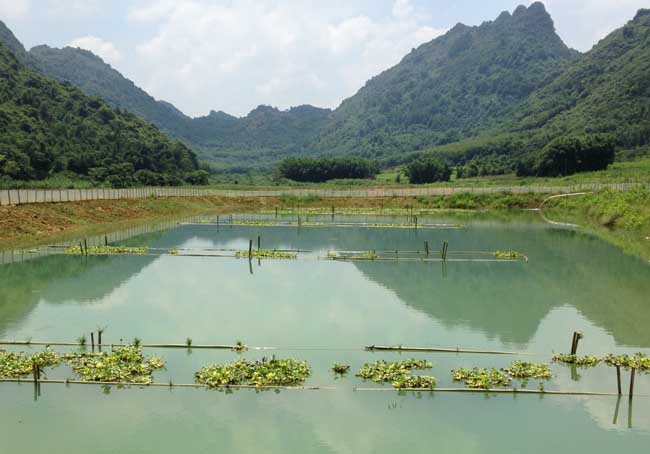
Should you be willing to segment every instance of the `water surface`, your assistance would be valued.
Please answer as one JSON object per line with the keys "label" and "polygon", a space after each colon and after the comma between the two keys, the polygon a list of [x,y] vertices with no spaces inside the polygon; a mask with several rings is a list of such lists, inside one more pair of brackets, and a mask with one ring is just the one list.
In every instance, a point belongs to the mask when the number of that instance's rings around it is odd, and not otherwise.
{"label": "water surface", "polygon": [[[182,342],[230,344],[240,340],[251,346],[276,347],[273,351],[146,350],[167,360],[167,369],[155,374],[155,382],[192,383],[194,371],[205,365],[245,357],[255,360],[271,354],[308,360],[314,372],[306,384],[337,387],[331,391],[237,391],[230,393],[193,389],[124,389],[43,384],[36,399],[32,385],[0,384],[0,445],[9,452],[50,453],[176,453],[183,449],[195,452],[346,453],[443,452],[466,453],[574,452],[576,448],[595,453],[647,447],[650,437],[650,399],[638,396],[631,405],[626,398],[561,396],[370,392],[354,391],[354,387],[374,387],[351,374],[337,380],[329,370],[333,362],[350,362],[353,371],[375,359],[425,358],[435,363],[429,374],[436,376],[441,387],[461,386],[451,381],[450,370],[459,367],[506,367],[516,357],[448,354],[406,354],[362,351],[366,345],[436,346],[529,352],[535,355],[518,357],[547,363],[554,352],[567,352],[573,331],[583,330],[580,354],[650,352],[650,266],[593,237],[575,231],[546,226],[531,216],[507,221],[485,217],[463,220],[464,229],[425,229],[246,227],[185,225],[162,232],[135,237],[123,243],[158,248],[248,248],[248,240],[261,235],[262,247],[315,250],[306,261],[255,261],[207,257],[144,256],[82,257],[56,255],[0,266],[0,339],[69,341],[105,325],[107,343],[140,338],[146,343]],[[529,263],[491,262],[334,262],[315,259],[329,250],[420,250],[426,239],[435,249],[445,240],[453,250],[491,251],[516,250],[529,256]],[[577,370],[553,364],[554,378],[544,383],[544,389],[616,391],[615,372],[605,366]],[[635,388],[638,394],[650,394],[649,376],[640,375]],[[74,378],[63,366],[47,373],[50,378]],[[420,222],[457,222],[448,216]],[[527,386],[535,390],[540,382],[533,380]]]}

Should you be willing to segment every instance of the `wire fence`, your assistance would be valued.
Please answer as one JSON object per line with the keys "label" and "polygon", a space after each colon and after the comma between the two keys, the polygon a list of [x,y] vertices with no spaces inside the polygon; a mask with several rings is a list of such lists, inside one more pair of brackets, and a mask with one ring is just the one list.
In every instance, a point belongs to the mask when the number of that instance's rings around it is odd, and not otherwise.
{"label": "wire fence", "polygon": [[607,189],[625,191],[640,188],[650,189],[650,182],[618,183],[604,184],[600,183],[565,186],[517,186],[453,188],[449,187],[395,188],[331,189],[291,189],[269,190],[232,190],[162,187],[152,187],[121,189],[98,188],[92,189],[72,189],[50,190],[16,189],[0,190],[0,206],[45,203],[74,202],[79,201],[136,199],[154,197],[213,197],[236,198],[295,197],[314,196],[324,198],[379,198],[452,195],[462,193],[489,194],[501,193],[522,194],[547,194],[582,191],[593,191]]}

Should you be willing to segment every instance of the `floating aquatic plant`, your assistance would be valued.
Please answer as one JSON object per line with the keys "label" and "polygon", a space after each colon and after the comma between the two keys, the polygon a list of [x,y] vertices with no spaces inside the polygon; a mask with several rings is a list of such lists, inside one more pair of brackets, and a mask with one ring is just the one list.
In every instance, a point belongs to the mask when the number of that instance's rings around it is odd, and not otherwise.
{"label": "floating aquatic plant", "polygon": [[169,255],[175,255],[173,256],[179,255],[179,250],[177,249],[170,249],[168,252]]}
{"label": "floating aquatic plant", "polygon": [[436,378],[431,376],[421,375],[414,376],[410,375],[410,376],[401,377],[396,380],[392,382],[393,387],[400,389],[429,389],[433,390],[437,382]]}
{"label": "floating aquatic plant", "polygon": [[72,367],[73,371],[77,373],[83,381],[118,382],[147,384],[152,382],[152,375],[154,371],[163,368],[165,364],[161,359],[154,357],[145,357],[140,347],[134,346],[126,346],[124,347],[116,347],[111,353],[99,352],[70,353],[63,356],[64,361]]}
{"label": "floating aquatic plant", "polygon": [[633,368],[639,370],[646,371],[650,371],[650,357],[642,353],[638,353],[634,355],[629,355],[625,354],[621,355],[616,355],[610,354],[606,356],[604,360],[606,364],[611,366],[615,366],[627,368]]}
{"label": "floating aquatic plant", "polygon": [[507,370],[507,372],[511,377],[529,379],[527,378],[544,379],[552,378],[552,374],[548,365],[522,361],[514,361],[511,366]]}
{"label": "floating aquatic plant", "polygon": [[240,352],[246,351],[250,348],[248,346],[244,344],[241,340],[237,340],[235,344],[232,349],[235,351]]}
{"label": "floating aquatic plant", "polygon": [[506,259],[511,260],[522,259],[526,256],[518,252],[514,251],[495,251],[494,256],[498,259]]}
{"label": "floating aquatic plant", "polygon": [[47,347],[44,352],[33,354],[17,353],[0,350],[0,378],[20,378],[33,373],[34,368],[34,364],[44,367],[55,366],[61,363],[61,357],[56,353],[52,351]]}
{"label": "floating aquatic plant", "polygon": [[93,255],[116,255],[125,254],[144,255],[148,254],[148,247],[109,246],[96,246],[90,247],[83,251],[81,246],[72,246],[65,249],[65,254],[76,255],[86,254]]}
{"label": "floating aquatic plant", "polygon": [[374,251],[368,251],[362,253],[353,255],[346,257],[347,259],[352,260],[376,260],[381,258],[381,256]]}
{"label": "floating aquatic plant", "polygon": [[[263,249],[256,249],[251,251],[250,257],[254,258],[267,259],[297,259],[297,253],[292,253],[280,251]],[[236,258],[249,258],[249,251],[236,251]]]}
{"label": "floating aquatic plant", "polygon": [[580,356],[569,354],[557,354],[553,356],[553,361],[562,363],[575,365],[579,367],[592,367],[597,365],[603,360],[595,356]]}
{"label": "floating aquatic plant", "polygon": [[432,363],[422,360],[411,359],[397,362],[388,362],[381,360],[371,363],[366,363],[356,374],[356,376],[364,379],[373,381],[377,383],[393,382],[410,377],[412,370],[421,370],[430,369],[433,367]]}
{"label": "floating aquatic plant", "polygon": [[306,361],[294,359],[278,359],[274,357],[269,360],[265,358],[255,362],[244,359],[240,359],[228,364],[218,364],[206,367],[195,373],[196,382],[213,387],[236,385],[271,386],[289,386],[301,384],[309,377],[311,371]]}
{"label": "floating aquatic plant", "polygon": [[469,369],[462,369],[452,370],[452,376],[455,381],[464,381],[467,386],[471,388],[481,388],[488,389],[497,386],[508,386],[511,382],[511,377],[502,370],[477,368]]}
{"label": "floating aquatic plant", "polygon": [[335,373],[340,374],[344,374],[348,372],[352,365],[340,363],[335,363],[332,367],[332,369]]}

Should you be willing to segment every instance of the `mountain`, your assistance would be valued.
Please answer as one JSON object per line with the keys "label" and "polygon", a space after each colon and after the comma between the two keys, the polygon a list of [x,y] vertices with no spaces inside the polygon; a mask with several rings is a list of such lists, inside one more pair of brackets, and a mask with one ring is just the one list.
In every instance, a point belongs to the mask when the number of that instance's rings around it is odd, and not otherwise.
{"label": "mountain", "polygon": [[510,121],[505,122],[507,131],[533,134],[540,142],[552,137],[570,134],[601,133],[613,134],[621,147],[628,148],[650,144],[650,9],[639,11],[633,20],[609,35],[552,81],[532,94],[514,113]]}
{"label": "mountain", "polygon": [[421,149],[437,144],[448,143],[472,136],[496,122],[528,97],[532,92],[550,82],[570,64],[579,58],[579,53],[568,48],[555,32],[553,21],[541,3],[534,3],[529,7],[520,6],[511,14],[505,11],[495,20],[473,28],[459,24],[444,35],[415,49],[397,65],[370,80],[356,95],[344,101],[334,113],[331,121],[317,141],[317,149],[325,153],[340,154],[354,153],[369,157],[379,157]]}
{"label": "mountain", "polygon": [[2,44],[0,44],[0,153],[0,179],[40,180],[57,173],[66,172],[119,186],[136,182],[151,184],[176,184],[193,178],[198,167],[196,155],[183,144],[170,140],[155,127],[133,114],[113,109],[101,99],[87,96],[79,89],[43,77],[27,67]]}

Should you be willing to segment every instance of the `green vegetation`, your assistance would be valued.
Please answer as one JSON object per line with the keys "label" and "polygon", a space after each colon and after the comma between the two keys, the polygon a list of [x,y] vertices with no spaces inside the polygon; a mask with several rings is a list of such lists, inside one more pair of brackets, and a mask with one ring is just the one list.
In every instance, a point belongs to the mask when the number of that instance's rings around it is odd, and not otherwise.
{"label": "green vegetation", "polygon": [[556,177],[574,174],[579,172],[603,170],[613,163],[615,156],[615,142],[613,137],[601,134],[581,137],[558,137],[545,146],[541,152],[533,155],[518,164],[517,173],[524,176],[528,175]]}
{"label": "green vegetation", "polygon": [[451,174],[451,170],[447,164],[438,159],[430,157],[425,157],[414,160],[406,166],[406,173],[409,178],[409,181],[414,184],[422,184],[443,181],[449,181]]}
{"label": "green vegetation", "polygon": [[0,180],[8,181],[13,180],[42,180],[56,174],[72,175],[100,183],[107,183],[115,187],[123,187],[135,184],[158,185],[182,184],[188,177],[194,178],[198,168],[196,156],[183,144],[169,140],[154,127],[132,114],[112,109],[101,99],[88,97],[76,88],[43,78],[21,64],[4,45],[0,44],[0,126],[3,132],[0,136]]}
{"label": "green vegetation", "polygon": [[526,379],[530,378],[539,379],[547,379],[552,377],[552,374],[548,365],[522,361],[514,361],[511,366],[507,369],[507,373],[514,378],[522,378]]}
{"label": "green vegetation", "polygon": [[217,387],[233,385],[274,386],[291,386],[303,383],[311,374],[310,368],[306,362],[295,359],[278,359],[274,357],[268,361],[265,357],[260,361],[253,362],[245,359],[241,359],[225,365],[214,365],[203,368],[195,374],[196,382],[213,387]]}
{"label": "green vegetation", "polygon": [[33,354],[17,353],[0,350],[0,378],[11,379],[21,378],[33,373],[35,364],[44,367],[55,366],[61,363],[61,357],[47,347],[44,352]]}
{"label": "green vegetation", "polygon": [[249,251],[236,251],[236,258],[250,258],[248,257],[263,259],[288,259],[290,260],[298,258],[296,253],[285,252],[273,250],[261,249],[253,249],[249,255]]}
{"label": "green vegetation", "polygon": [[627,368],[632,368],[643,371],[650,371],[650,357],[642,353],[638,353],[634,355],[629,355],[625,354],[621,355],[608,354],[604,359],[605,363],[611,366],[617,366]]}
{"label": "green vegetation", "polygon": [[575,365],[579,367],[592,367],[596,366],[604,360],[595,356],[580,356],[568,354],[557,354],[553,356],[553,361],[568,364]]}
{"label": "green vegetation", "polygon": [[333,114],[318,143],[320,149],[341,154],[355,153],[365,157],[383,158],[387,165],[397,164],[404,152],[422,150],[437,144],[445,144],[469,137],[495,123],[537,89],[541,88],[560,74],[567,66],[578,58],[578,54],[565,46],[555,32],[552,20],[540,3],[534,3],[530,8],[520,7],[511,15],[505,12],[495,20],[474,28],[458,24],[446,34],[413,50],[396,66],[373,78],[354,96],[346,100]]}
{"label": "green vegetation", "polygon": [[63,355],[63,360],[72,367],[73,371],[77,373],[83,381],[118,382],[147,384],[152,382],[152,375],[155,370],[162,369],[165,364],[161,359],[153,357],[145,357],[140,346],[134,345],[123,347],[115,347],[112,353],[100,352],[93,352],[71,353]]}
{"label": "green vegetation", "polygon": [[138,247],[116,246],[96,246],[88,247],[87,250],[83,249],[81,245],[77,246],[71,246],[65,249],[65,254],[74,255],[80,255],[84,254],[93,255],[119,255],[123,254],[138,255],[146,255],[149,251],[147,247]]}
{"label": "green vegetation", "polygon": [[650,260],[650,226],[650,190],[638,189],[622,192],[606,190],[577,197],[554,199],[545,205],[544,212],[555,220],[569,221],[583,225],[585,229],[592,232],[608,241],[621,247],[628,253]]}
{"label": "green vegetation", "polygon": [[502,259],[513,260],[522,259],[526,257],[522,254],[518,252],[512,251],[496,251],[493,255],[498,259]]}
{"label": "green vegetation", "polygon": [[503,371],[495,369],[488,369],[478,368],[468,369],[460,368],[462,369],[452,370],[452,376],[455,381],[464,381],[467,386],[471,388],[478,388],[489,389],[498,386],[509,386],[511,382],[511,377]]}
{"label": "green vegetation", "polygon": [[338,374],[342,375],[347,373],[351,367],[351,365],[347,364],[339,363],[335,363],[332,367],[332,371]]}
{"label": "green vegetation", "polygon": [[379,170],[376,162],[357,158],[324,158],[318,159],[293,157],[285,159],[281,162],[278,168],[278,172],[280,176],[291,180],[302,182],[322,182],[337,179],[364,179],[373,178],[377,174]]}
{"label": "green vegetation", "polygon": [[399,389],[406,388],[424,388],[433,389],[436,383],[435,377],[426,376],[412,376],[412,370],[424,370],[433,368],[433,363],[422,360],[411,359],[397,362],[388,362],[381,360],[371,363],[366,363],[356,374],[355,376],[378,383],[391,383],[394,387]]}

